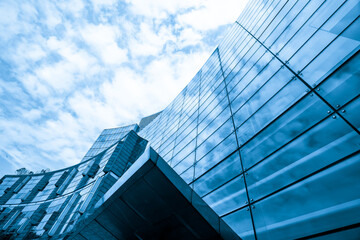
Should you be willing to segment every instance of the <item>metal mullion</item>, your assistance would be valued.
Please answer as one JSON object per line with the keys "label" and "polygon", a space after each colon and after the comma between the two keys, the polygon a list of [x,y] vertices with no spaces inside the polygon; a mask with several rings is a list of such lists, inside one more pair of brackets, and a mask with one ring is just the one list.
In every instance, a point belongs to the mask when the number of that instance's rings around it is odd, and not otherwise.
{"label": "metal mullion", "polygon": [[[267,100],[265,101],[263,105],[262,105],[253,113],[246,119],[245,119],[243,123],[239,125],[236,129],[237,130],[246,122],[252,117],[259,111],[270,101],[282,90],[289,84],[293,81],[296,81],[296,78],[294,77],[291,79],[283,86],[276,92]],[[243,105],[243,106],[250,101],[253,96],[260,91],[260,89],[266,85],[269,81],[268,81],[258,89]],[[286,108],[285,112],[287,110]],[[267,126],[266,124],[265,128]]]}
{"label": "metal mullion", "polygon": [[[255,91],[242,105],[235,111],[235,114],[250,100],[259,90],[260,89],[276,75],[282,68],[282,66],[277,70],[276,70],[270,78],[264,82],[262,86]],[[252,79],[251,79],[247,85],[236,95],[232,101],[230,99],[230,104],[232,104],[238,96],[240,96],[248,87],[259,75],[257,75]],[[272,60],[262,69],[263,70],[269,65]],[[261,72],[263,71],[259,71]]]}
{"label": "metal mullion", "polygon": [[[270,197],[275,194],[280,192],[292,186],[309,178],[330,168],[345,161],[354,156],[360,153],[360,150],[358,150],[353,153],[346,156],[338,160],[319,169],[313,172],[308,174],[297,180],[290,183],[285,186],[278,189],[258,199],[253,201],[253,203],[258,203]],[[237,209],[236,209],[220,217],[223,217],[232,213],[239,210],[240,209],[244,208],[244,207]]]}
{"label": "metal mullion", "polygon": [[220,43],[218,47],[220,48],[224,48],[227,49],[230,43],[231,42],[232,42],[234,38],[237,34],[240,30],[241,32],[241,28],[238,27],[236,23],[233,23],[233,26],[230,32],[224,37],[222,42]]}
{"label": "metal mullion", "polygon": [[[232,63],[237,60],[239,62],[234,65],[237,66],[239,64],[241,59],[243,59],[243,56],[239,61],[236,57],[240,55],[242,51],[242,49],[236,56],[232,62],[230,63]],[[262,35],[270,25],[270,22],[269,25],[264,29],[263,33],[260,34],[259,39]],[[284,19],[291,10],[296,4],[294,4],[288,12],[283,18]],[[280,12],[283,9],[280,9],[278,13],[275,16],[272,21],[273,21]],[[248,53],[250,49],[244,54],[242,55],[244,56]],[[229,77],[227,76],[233,71],[230,71],[228,75],[227,74],[225,78]],[[274,30],[268,35],[270,36],[272,32],[277,28],[275,26]],[[245,65],[249,60],[243,65],[244,67]],[[250,37],[251,40],[251,35],[249,35]],[[281,19],[279,23],[282,21]],[[249,58],[250,59],[253,55]],[[243,68],[238,69],[240,70]],[[284,6],[286,5],[285,3]],[[245,45],[243,48],[244,49]],[[255,33],[256,35],[256,32]]]}
{"label": "metal mullion", "polygon": [[238,16],[237,20],[240,21],[240,16],[241,18],[241,20],[246,19],[247,19],[250,14],[254,9],[254,8],[259,2],[259,0],[255,0],[251,1],[248,1],[248,2],[245,7],[243,11],[241,12],[239,18]]}
{"label": "metal mullion", "polygon": [[254,4],[253,12],[252,10],[251,14],[249,13],[250,16],[247,18],[244,19],[248,20],[244,22],[244,25],[250,24],[249,23],[252,19],[253,21],[252,16],[259,15],[259,12],[260,14],[262,10],[266,7],[266,3],[264,4],[262,5],[264,6],[258,6],[263,2],[265,1],[258,1],[258,2],[255,6]]}
{"label": "metal mullion", "polygon": [[[290,9],[279,22],[277,26],[275,27],[274,28],[272,32],[270,33],[268,34],[270,35],[263,41],[266,41],[268,37],[274,32],[276,28],[283,20],[289,13],[296,4],[296,2]],[[263,33],[260,34],[259,39],[262,35],[270,25],[270,24],[264,29]],[[242,55],[244,56],[250,51],[251,47],[250,47],[248,51],[244,54]],[[242,58],[238,60],[238,62],[235,66],[239,64],[240,60],[244,58],[243,56]],[[236,55],[239,56],[241,54],[242,50]],[[278,14],[279,14],[281,10],[278,13],[273,19],[274,20]],[[251,37],[253,37],[250,33],[249,35],[251,40]],[[250,32],[248,31],[247,31],[244,29],[248,34]],[[245,65],[249,60],[243,65],[244,67]],[[226,77],[232,72],[230,70],[230,72]],[[284,31],[279,35],[280,36]],[[299,11],[299,12],[300,13],[302,10]],[[236,57],[235,59],[232,61],[235,61]],[[294,20],[296,17],[295,15]],[[240,70],[243,68],[238,69]],[[240,24],[237,22],[236,22],[236,23]],[[243,48],[244,49],[245,45]],[[249,58],[250,59],[252,56]],[[285,4],[284,5],[285,7]]]}
{"label": "metal mullion", "polygon": [[[275,1],[273,0],[270,4],[269,2],[266,3],[269,3],[269,4],[264,12],[264,14],[259,14],[260,12],[256,15],[259,16],[260,16],[255,24],[255,21],[251,21],[250,25],[251,24],[253,24],[253,26],[248,26],[249,30],[251,28],[250,32],[251,31],[254,31],[258,23],[261,22],[262,22],[259,27],[260,28],[264,23],[266,19],[262,21],[261,21],[262,17],[266,15],[269,16],[268,11]],[[275,8],[276,8],[277,5],[275,5],[275,6],[270,12],[271,14],[271,11]],[[255,33],[257,32],[256,30]]]}
{"label": "metal mullion", "polygon": [[[195,140],[194,157],[194,161],[192,166],[193,168],[193,177],[191,181],[190,180],[189,185],[192,185],[191,188],[194,189],[193,180],[194,182],[195,176],[195,169],[197,156],[198,138],[198,129],[199,125],[200,107],[200,97],[202,84],[202,72],[200,71],[199,87],[198,98],[197,118],[196,131]],[[193,194],[193,191],[191,191],[191,194]]]}
{"label": "metal mullion", "polygon": [[[241,78],[242,79],[248,74],[259,61],[267,52],[266,50],[254,63],[249,69]],[[258,49],[254,52],[242,66],[239,70],[239,71],[243,69],[246,65],[258,51],[260,48],[261,50],[261,45],[259,45]],[[259,74],[265,68],[268,66],[271,61],[264,66],[262,70],[261,71],[260,69]],[[227,80],[229,81],[232,80],[238,74],[235,74],[232,79]],[[231,74],[232,70],[229,73],[225,78],[227,79],[227,77]],[[235,65],[235,68],[240,62],[239,60]],[[236,85],[234,85],[234,87],[239,84],[238,83],[242,80],[238,81]],[[233,88],[229,90],[230,92]]]}
{"label": "metal mullion", "polygon": [[[236,130],[235,123],[234,119],[230,100],[229,95],[227,88],[227,84],[225,80],[224,73],[222,67],[220,54],[218,48],[217,49],[217,50],[219,62],[223,77],[223,81],[225,85],[225,88],[228,101],[228,105],[230,110],[231,115],[230,117],[232,121],[233,125],[234,132],[237,146],[238,150],[240,146],[239,144]],[[251,220],[253,228],[254,236],[256,240],[257,240],[256,230],[253,216],[252,209],[250,206],[251,203],[247,185],[246,179],[245,175],[243,179],[244,180],[244,184],[247,198],[248,199],[250,215]],[[245,169],[242,160],[241,154],[240,151],[238,151],[240,163],[241,163],[242,172],[244,175],[244,171]]]}
{"label": "metal mullion", "polygon": [[[324,1],[308,18],[301,27],[300,26],[297,30],[291,37],[278,52],[281,52],[288,44],[298,33],[305,25],[317,12],[323,5],[326,2]],[[310,1],[299,11],[299,12],[293,19],[289,24],[279,35],[269,47],[269,50],[275,44],[278,39],[280,39],[283,34],[288,28],[297,18],[307,6],[308,5]],[[293,54],[288,61],[307,43],[314,35],[318,30],[316,30],[304,43],[302,46],[300,46],[298,50]],[[327,20],[331,18],[331,17],[336,11],[321,25],[322,27],[327,21]],[[271,34],[269,34],[269,36],[262,42],[265,42]]]}
{"label": "metal mullion", "polygon": [[[287,4],[289,2],[288,0],[284,0],[285,2],[281,7],[280,9],[275,15],[269,23],[264,29],[262,33],[260,33],[261,36],[264,32],[271,24],[279,14],[282,10]],[[279,4],[280,4],[281,0],[280,0],[269,14],[263,23],[267,22],[266,21],[270,16]],[[262,24],[259,29],[254,33],[254,35],[257,34],[258,31],[260,31],[261,28],[263,24]]]}
{"label": "metal mullion", "polygon": [[176,132],[175,133],[174,146],[172,150],[171,159],[170,157],[169,165],[171,166],[172,161],[174,156],[174,150],[176,146],[176,141],[178,134],[178,132],[180,128],[180,122],[183,111],[183,106],[187,92],[187,88],[184,93],[183,100],[182,99],[182,104],[179,117],[179,120]]}
{"label": "metal mullion", "polygon": [[[338,113],[337,109],[335,108],[321,96],[318,92],[314,90],[315,89],[303,79],[300,72],[296,72],[280,59],[277,54],[275,54],[268,48],[258,39],[245,29],[241,24],[237,22],[242,28],[246,31],[263,46],[277,59],[289,70],[300,80],[316,95],[332,109],[334,113]],[[320,29],[344,4],[345,2],[333,13],[329,17],[308,39],[297,51],[303,47]],[[338,114],[345,122],[359,134],[360,134],[360,131],[351,124],[340,114]],[[328,45],[329,45],[339,37],[352,23],[356,21],[357,18],[351,22],[346,28],[342,30],[342,32],[333,39]],[[289,60],[297,53],[295,52],[291,58]],[[307,21],[311,18],[312,17],[309,17]],[[322,5],[318,8],[319,9]]]}
{"label": "metal mullion", "polygon": [[[201,178],[207,174],[212,170],[218,166],[225,161],[232,155],[237,151],[239,150],[237,149],[233,151],[223,159],[207,170],[203,173],[199,175],[200,176],[195,179],[195,177],[192,183],[194,183]],[[219,186],[211,190],[207,193],[200,197],[202,197],[202,198],[208,195],[212,192],[213,192],[223,186],[227,183],[231,181],[237,177],[243,174],[241,172],[234,177],[228,180]]]}

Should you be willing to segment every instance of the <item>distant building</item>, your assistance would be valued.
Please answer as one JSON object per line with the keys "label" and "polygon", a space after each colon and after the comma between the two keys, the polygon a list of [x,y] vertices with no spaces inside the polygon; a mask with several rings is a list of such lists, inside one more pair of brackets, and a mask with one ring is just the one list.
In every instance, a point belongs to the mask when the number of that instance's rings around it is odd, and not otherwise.
{"label": "distant building", "polygon": [[105,130],[96,141],[81,163],[66,169],[34,175],[7,175],[0,180],[0,225],[2,237],[54,239],[268,239],[360,239],[360,88],[359,67],[360,63],[359,0],[339,1],[268,1],[252,0],[204,65],[180,94],[159,114],[144,124]]}

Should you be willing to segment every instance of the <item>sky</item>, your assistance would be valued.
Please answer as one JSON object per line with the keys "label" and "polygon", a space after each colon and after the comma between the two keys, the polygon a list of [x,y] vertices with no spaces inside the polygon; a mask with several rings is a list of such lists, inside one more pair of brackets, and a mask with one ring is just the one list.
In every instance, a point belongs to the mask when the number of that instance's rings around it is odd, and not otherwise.
{"label": "sky", "polygon": [[248,0],[126,0],[122,1],[106,0],[78,0],[40,1],[1,0],[0,5],[0,177],[4,174],[13,174],[16,169],[24,167],[35,172],[45,168],[54,170],[78,163],[103,129],[116,127],[139,122],[142,117],[158,112],[167,106],[195,75],[218,44],[230,26],[237,18]]}

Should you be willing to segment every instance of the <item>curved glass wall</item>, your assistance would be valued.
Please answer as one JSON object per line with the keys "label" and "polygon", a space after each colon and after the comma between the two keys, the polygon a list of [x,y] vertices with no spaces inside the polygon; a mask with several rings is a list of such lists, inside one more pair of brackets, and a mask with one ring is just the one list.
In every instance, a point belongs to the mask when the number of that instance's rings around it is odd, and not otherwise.
{"label": "curved glass wall", "polygon": [[360,81],[358,66],[360,62],[359,1],[354,0],[344,1],[267,1],[255,0],[250,2],[217,48],[189,84],[161,114],[140,133],[193,189],[244,239],[293,239],[312,236],[320,236],[349,239],[360,237],[359,218],[354,212],[359,212],[360,191],[359,187],[360,173],[359,98]]}

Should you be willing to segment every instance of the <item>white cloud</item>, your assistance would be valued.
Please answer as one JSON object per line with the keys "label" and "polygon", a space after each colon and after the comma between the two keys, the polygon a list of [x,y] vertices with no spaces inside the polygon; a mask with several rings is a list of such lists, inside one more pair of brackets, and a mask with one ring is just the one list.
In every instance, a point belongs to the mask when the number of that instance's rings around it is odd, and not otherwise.
{"label": "white cloud", "polygon": [[96,11],[100,11],[101,9],[101,8],[105,7],[106,8],[115,7],[114,5],[119,1],[113,0],[91,0],[92,4],[93,4],[94,8]]}
{"label": "white cloud", "polygon": [[202,3],[200,7],[191,10],[183,14],[178,15],[178,22],[182,25],[187,25],[191,26],[195,29],[203,31],[214,29],[218,28],[219,26],[235,22],[235,21],[244,7],[248,1],[232,0],[225,0],[221,1],[215,0],[204,0],[199,2]]}
{"label": "white cloud", "polygon": [[127,61],[127,50],[119,47],[117,41],[121,35],[117,27],[115,26],[105,25],[101,24],[99,25],[87,24],[81,31],[82,36],[84,40],[90,47],[92,49],[101,57],[102,61],[106,64],[120,64]]}
{"label": "white cloud", "polygon": [[183,47],[200,44],[202,39],[203,38],[201,34],[193,29],[191,28],[184,28],[180,33],[179,39],[181,43],[180,45],[181,49]]}
{"label": "white cloud", "polygon": [[55,27],[62,22],[62,15],[57,9],[55,5],[50,2],[45,1],[41,3],[42,12],[45,14],[46,18],[45,22],[48,28],[50,28],[50,29]]}
{"label": "white cloud", "polygon": [[29,121],[34,121],[40,119],[42,116],[42,111],[38,109],[31,109],[29,110],[24,110],[22,114],[24,119],[28,120]]}
{"label": "white cloud", "polygon": [[133,56],[146,56],[150,55],[155,56],[161,53],[162,50],[167,42],[172,42],[176,41],[176,37],[173,35],[171,27],[161,26],[157,32],[151,23],[152,22],[142,22],[139,27],[139,31],[136,34],[136,36],[129,40],[129,47]]}
{"label": "white cloud", "polygon": [[18,75],[18,80],[21,81],[24,87],[33,97],[37,98],[37,97],[41,98],[45,97],[49,97],[50,93],[50,89],[45,85],[42,82],[38,81],[38,78],[32,74],[28,73],[26,73],[24,74]]}
{"label": "white cloud", "polygon": [[21,26],[18,25],[20,24],[16,24],[17,22],[17,17],[19,9],[12,4],[8,2],[0,2],[0,38],[6,41],[7,40],[20,31]]}
{"label": "white cloud", "polygon": [[127,0],[126,2],[130,4],[131,8],[131,10],[134,14],[147,16],[153,18],[166,18],[168,14],[174,14],[180,10],[189,8],[199,6],[199,1],[185,0],[171,0],[173,1],[154,0],[150,1],[146,0]]}
{"label": "white cloud", "polygon": [[[48,167],[54,169],[78,163],[102,129],[119,126],[136,122],[142,117],[161,110],[167,106],[198,71],[214,47],[206,37],[209,30],[214,31],[217,27],[234,21],[241,10],[234,10],[234,6],[241,6],[241,2],[221,1],[204,1],[176,0],[172,1],[152,0],[137,0],[127,1],[128,7],[119,8],[122,3],[111,0],[102,1],[92,0],[90,4],[82,0],[39,3],[27,3],[5,0],[0,3],[0,58],[8,64],[9,73],[2,73],[0,83],[0,107],[0,119],[0,146],[10,154],[14,160],[14,166],[31,168],[35,170]],[[132,12],[121,12],[125,9]],[[231,15],[236,11],[236,16]]]}
{"label": "white cloud", "polygon": [[56,1],[56,4],[63,13],[71,14],[73,17],[78,18],[82,17],[82,15],[85,9],[84,10],[85,6],[83,0],[72,0],[70,1]]}

